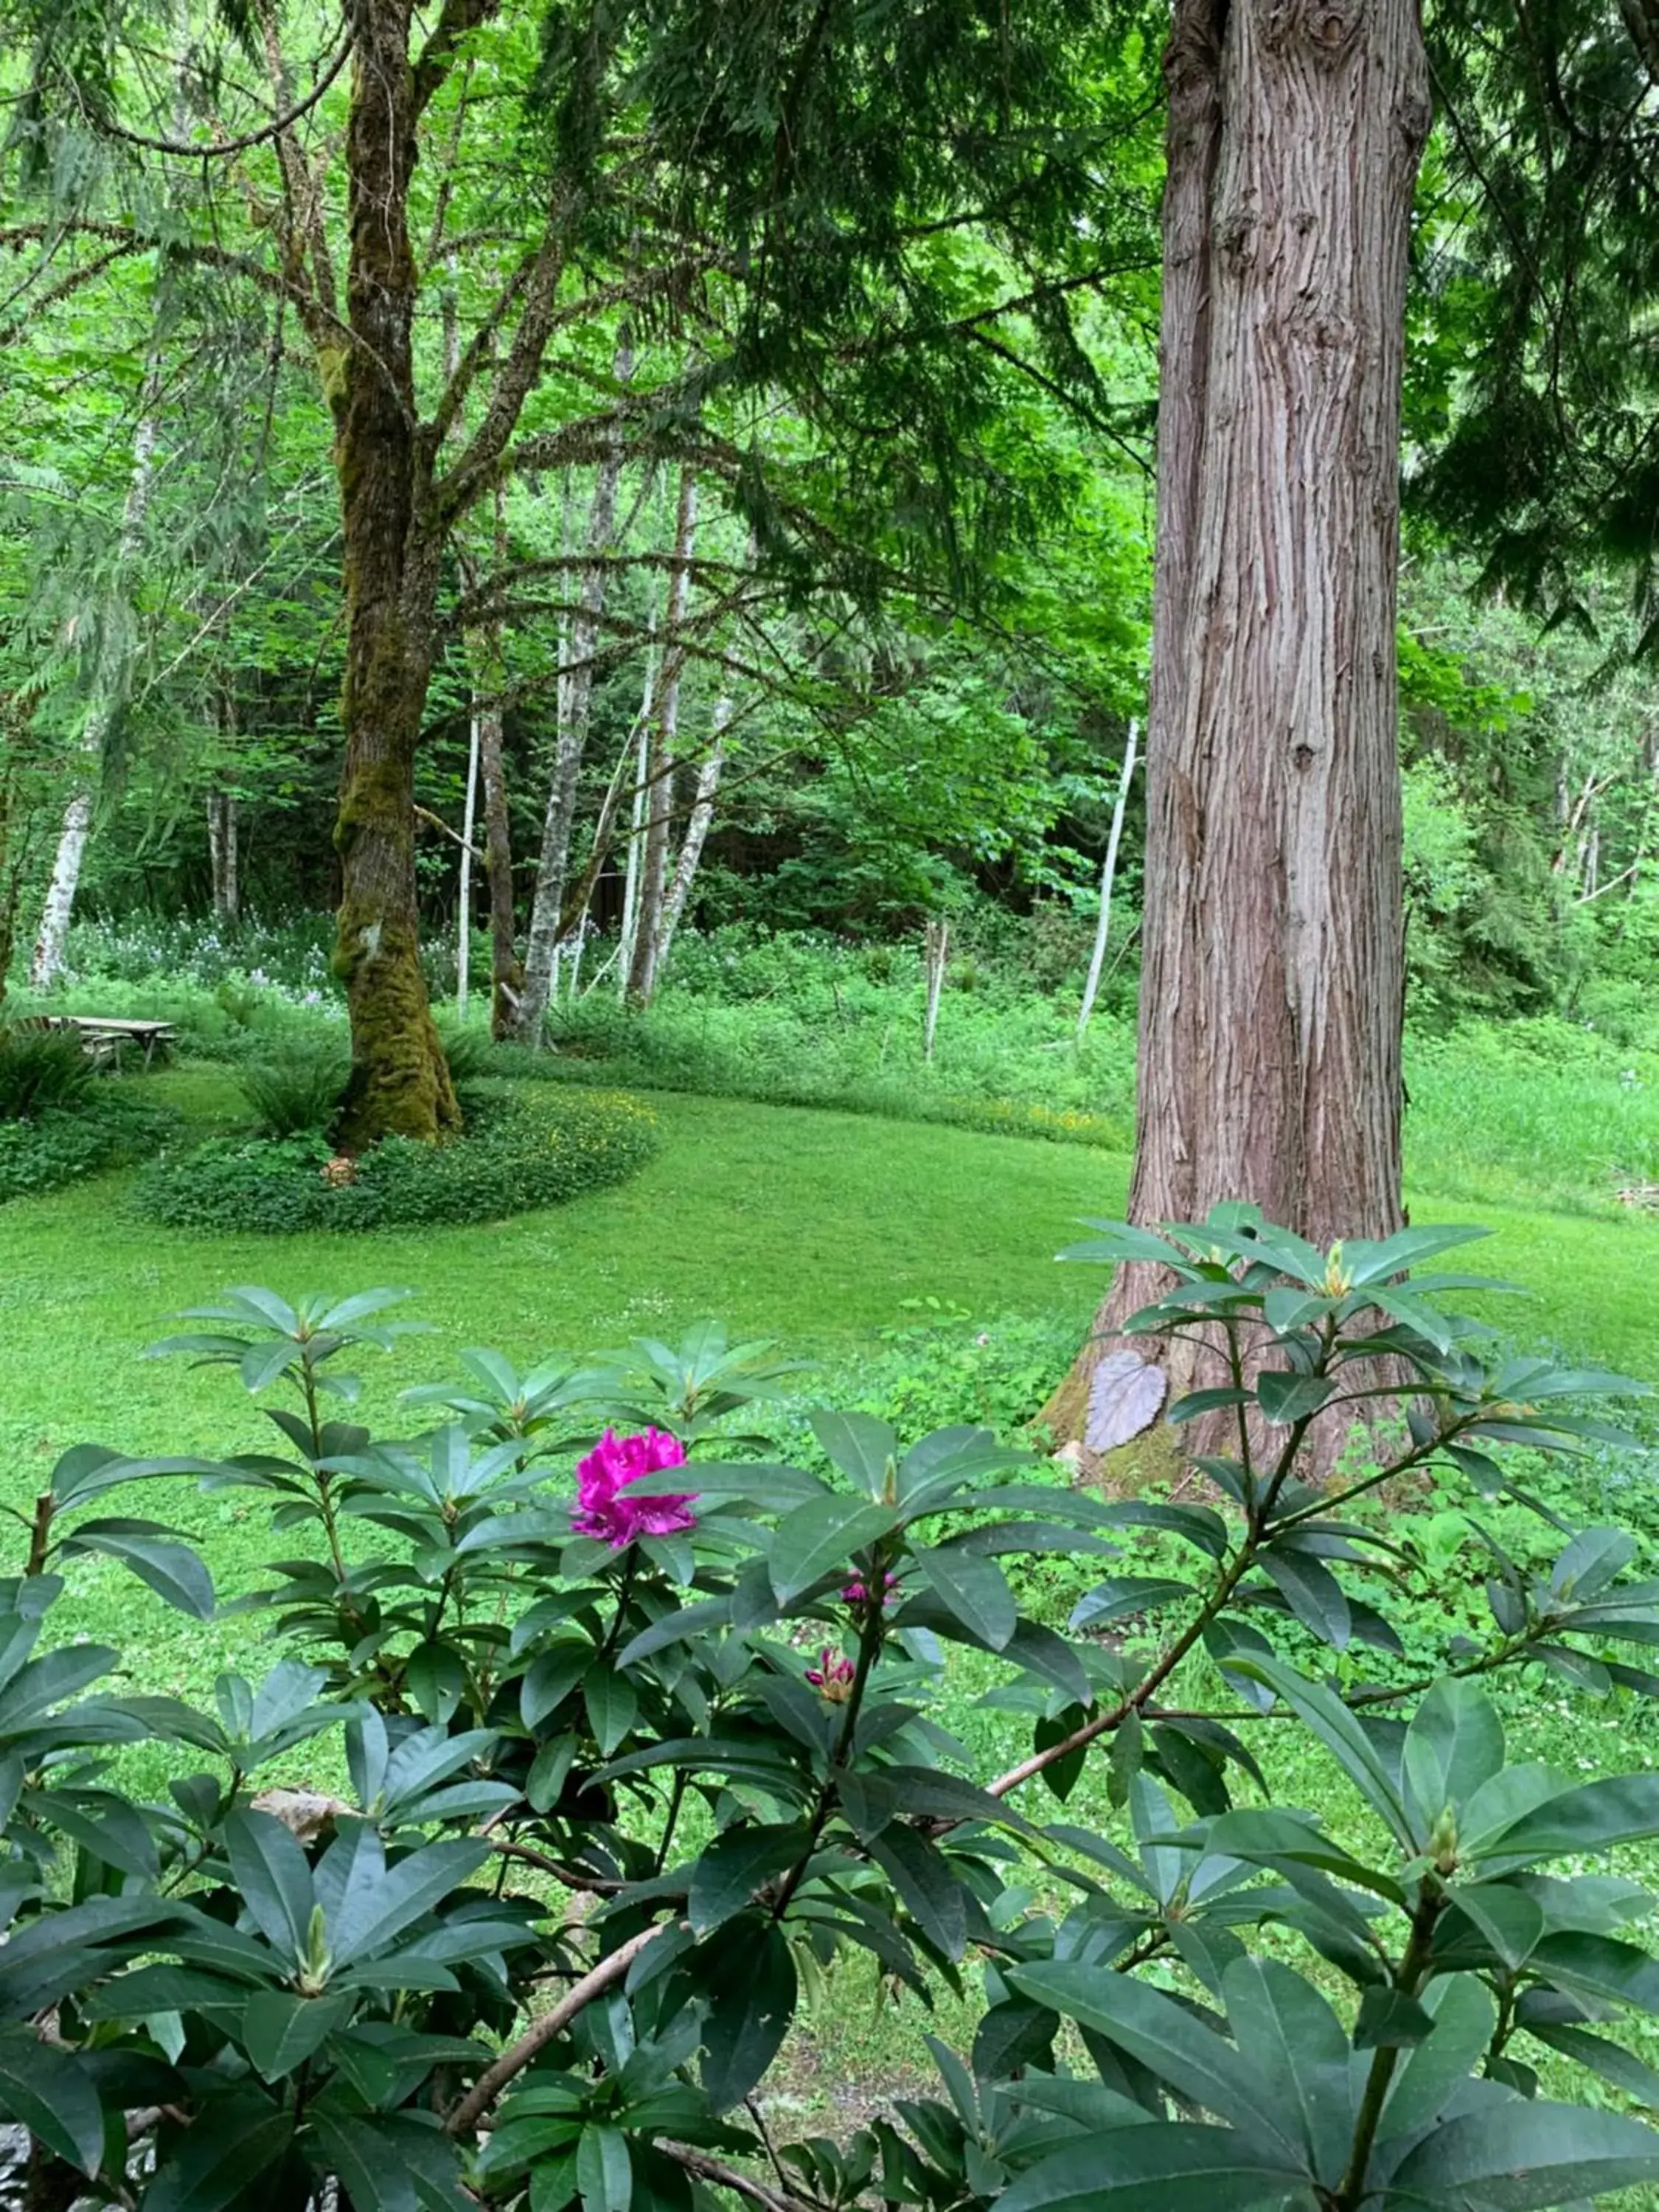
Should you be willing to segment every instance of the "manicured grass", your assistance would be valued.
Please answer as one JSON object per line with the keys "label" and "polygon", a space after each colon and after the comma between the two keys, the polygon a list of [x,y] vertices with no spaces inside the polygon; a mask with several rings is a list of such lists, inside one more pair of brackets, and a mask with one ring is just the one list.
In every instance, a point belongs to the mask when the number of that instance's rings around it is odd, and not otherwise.
{"label": "manicured grass", "polygon": [[[407,1311],[437,1331],[362,1360],[362,1419],[392,1434],[416,1423],[395,1405],[399,1388],[453,1373],[459,1348],[489,1344],[524,1366],[554,1350],[592,1353],[643,1334],[673,1336],[707,1315],[805,1358],[847,1362],[883,1328],[915,1321],[905,1302],[932,1298],[982,1315],[1060,1312],[1081,1334],[1099,1285],[1094,1272],[1054,1264],[1078,1214],[1116,1209],[1126,1191],[1127,1164],[1088,1150],[917,1125],[665,1095],[653,1100],[665,1139],[659,1156],[627,1186],[486,1227],[340,1237],[209,1237],[161,1230],[125,1208],[130,1176],[112,1175],[0,1212],[0,1504],[24,1504],[63,1449],[92,1439],[137,1454],[223,1454],[267,1446],[270,1432],[231,1373],[142,1357],[179,1312],[237,1283],[264,1283],[288,1294],[399,1285],[418,1291]],[[127,1644],[142,1623],[149,1689],[202,1694],[219,1665],[256,1666],[246,1616],[198,1626],[168,1612],[106,1562],[83,1561],[73,1570],[74,1626]],[[270,1535],[264,1502],[155,1483],[141,1503],[200,1535],[223,1597],[249,1588],[259,1562],[285,1547]],[[236,1117],[236,1092],[221,1070],[195,1066],[151,1079],[147,1086],[203,1131]]]}
{"label": "manicured grass", "polygon": [[[0,1498],[22,1496],[52,1453],[92,1437],[135,1450],[228,1449],[250,1439],[241,1394],[222,1375],[139,1357],[179,1310],[234,1283],[262,1282],[288,1291],[400,1284],[420,1292],[409,1312],[443,1331],[365,1366],[370,1413],[388,1415],[396,1387],[440,1372],[461,1345],[492,1344],[523,1363],[556,1348],[588,1352],[643,1333],[673,1333],[708,1314],[809,1357],[843,1352],[878,1328],[906,1320],[905,1301],[933,1296],[978,1312],[1062,1310],[1082,1328],[1098,1285],[1091,1272],[1056,1267],[1052,1256],[1080,1213],[1115,1209],[1125,1194],[1126,1164],[1087,1151],[915,1125],[681,1097],[658,1097],[662,1152],[626,1187],[483,1228],[337,1237],[205,1237],[164,1231],[125,1211],[124,1176],[11,1206],[0,1218],[0,1443],[6,1453]],[[184,1071],[153,1085],[199,1124],[230,1109],[233,1093],[216,1071]]]}
{"label": "manicured grass", "polygon": [[[408,1311],[442,1332],[365,1366],[369,1415],[385,1419],[398,1387],[444,1370],[447,1354],[466,1343],[492,1344],[522,1363],[556,1348],[587,1352],[642,1333],[672,1334],[707,1314],[808,1358],[843,1358],[930,1296],[973,1314],[1055,1314],[1082,1330],[1103,1279],[1095,1269],[1054,1265],[1079,1216],[1118,1211],[1127,1194],[1127,1161],[1094,1151],[871,1118],[659,1093],[651,1100],[665,1139],[659,1158],[624,1188],[487,1227],[340,1237],[202,1237],[161,1231],[125,1210],[126,1176],[109,1176],[0,1212],[0,1499],[17,1503],[62,1448],[93,1437],[136,1451],[228,1449],[252,1442],[261,1426],[226,1376],[140,1357],[179,1311],[236,1282],[262,1282],[290,1292],[398,1284],[419,1292]],[[1473,1301],[1522,1343],[1547,1342],[1659,1382],[1659,1219],[1633,1212],[1597,1217],[1461,1203],[1441,1195],[1416,1198],[1414,1219],[1474,1219],[1496,1232],[1470,1256],[1474,1265],[1526,1285],[1526,1299]],[[235,1094],[222,1071],[198,1066],[155,1078],[147,1087],[202,1129],[234,1115]]]}

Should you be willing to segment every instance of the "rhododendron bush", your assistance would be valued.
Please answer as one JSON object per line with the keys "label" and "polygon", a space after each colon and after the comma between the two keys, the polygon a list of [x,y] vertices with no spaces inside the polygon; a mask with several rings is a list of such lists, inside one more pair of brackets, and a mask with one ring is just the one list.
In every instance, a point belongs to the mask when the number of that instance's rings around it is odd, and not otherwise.
{"label": "rhododendron bush", "polygon": [[[871,1416],[819,1410],[804,1466],[753,1434],[787,1370],[716,1329],[521,1373],[495,1352],[465,1352],[459,1378],[407,1391],[396,1437],[356,1423],[350,1360],[398,1337],[398,1292],[289,1303],[264,1289],[233,1291],[157,1351],[227,1366],[270,1415],[270,1449],[219,1459],[129,1460],[91,1445],[67,1453],[23,1523],[0,1633],[0,1803],[8,1852],[0,1961],[0,2109],[30,2131],[32,2204],[88,2200],[161,2212],[674,2208],[1152,2212],[1528,2208],[1659,2184],[1659,2134],[1619,2104],[1659,2104],[1659,2081],[1624,2038],[1629,2016],[1658,2010],[1659,1972],[1635,1936],[1650,1901],[1601,1855],[1659,1830],[1659,1776],[1566,1778],[1510,1758],[1486,1674],[1547,1666],[1585,1696],[1659,1693],[1635,1656],[1659,1640],[1659,1586],[1632,1578],[1637,1543],[1618,1528],[1554,1529],[1547,1572],[1492,1549],[1489,1632],[1414,1669],[1385,1611],[1416,1570],[1364,1500],[1393,1476],[1435,1468],[1470,1506],[1514,1486],[1504,1453],[1568,1449],[1612,1433],[1583,1403],[1635,1385],[1499,1355],[1444,1303],[1474,1279],[1419,1268],[1470,1232],[1420,1230],[1322,1255],[1240,1208],[1164,1237],[1106,1224],[1079,1257],[1159,1261],[1169,1289],[1133,1329],[1199,1337],[1217,1370],[1169,1419],[1226,1416],[1236,1438],[1175,1496],[1109,1503],[975,1427],[904,1439]],[[261,1680],[222,1675],[206,1708],[146,1692],[141,1662],[51,1634],[66,1567],[99,1552],[199,1618],[220,1601],[200,1557],[176,1528],[108,1510],[111,1492],[137,1479],[264,1492],[285,1546],[256,1593],[282,1654]],[[790,2142],[766,2084],[818,1971],[873,1958],[890,2002],[927,2011],[948,1990],[970,2032],[931,2040],[938,2078],[839,2136]],[[1252,1735],[1267,1721],[1310,1735],[1361,1808],[1350,1835],[1267,1796]],[[1315,1425],[1380,1403],[1400,1419],[1398,1448],[1317,1492],[1300,1478]],[[939,1688],[963,1649],[1017,1741],[988,1772],[944,1724]],[[1030,1560],[1060,1555],[1091,1584],[1068,1620],[1049,1617]],[[135,1795],[111,1753],[145,1738],[165,1751],[166,1794]],[[1109,1833],[1065,1817],[1091,1761],[1109,1779]],[[1543,2097],[1544,2061],[1595,2078],[1594,2105]],[[1148,1529],[1163,1546],[1154,1576],[1122,1552]]]}

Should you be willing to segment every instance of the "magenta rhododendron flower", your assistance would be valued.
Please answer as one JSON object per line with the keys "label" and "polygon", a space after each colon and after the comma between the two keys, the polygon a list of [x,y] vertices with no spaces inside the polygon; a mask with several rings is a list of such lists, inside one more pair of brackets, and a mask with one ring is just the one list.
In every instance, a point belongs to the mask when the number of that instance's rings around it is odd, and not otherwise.
{"label": "magenta rhododendron flower", "polygon": [[821,1649],[818,1667],[805,1669],[805,1680],[828,1700],[837,1704],[847,1701],[857,1673],[854,1663],[830,1645]]}
{"label": "magenta rhododendron flower", "polygon": [[596,1448],[577,1464],[578,1509],[572,1517],[575,1532],[604,1540],[619,1550],[643,1536],[672,1534],[694,1527],[696,1519],[690,1509],[698,1492],[628,1497],[627,1486],[645,1475],[684,1463],[684,1449],[676,1437],[655,1429],[620,1438],[608,1427]]}

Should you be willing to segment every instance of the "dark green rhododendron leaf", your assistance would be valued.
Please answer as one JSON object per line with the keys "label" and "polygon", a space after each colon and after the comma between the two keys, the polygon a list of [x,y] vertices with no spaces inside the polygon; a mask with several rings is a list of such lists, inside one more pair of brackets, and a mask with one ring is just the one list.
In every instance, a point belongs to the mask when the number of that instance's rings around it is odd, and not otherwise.
{"label": "dark green rhododendron leaf", "polygon": [[716,2111],[725,2111],[747,2096],[764,2075],[787,2033],[797,2000],[797,1977],[786,1935],[777,1923],[747,1915],[728,1923],[686,1962],[709,2008],[704,2026],[702,2080],[705,2091]]}
{"label": "dark green rhododendron leaf", "polygon": [[1407,2154],[1392,2176],[1392,2189],[1405,2198],[1447,2204],[1476,2203],[1512,2212],[1593,2200],[1615,2190],[1650,2188],[1659,2183],[1659,2130],[1623,2116],[1563,2105],[1519,2100],[1496,2109],[1482,2109],[1447,2122]]}
{"label": "dark green rhododendron leaf", "polygon": [[1290,2158],[1251,2145],[1230,2129],[1184,2123],[1128,2126],[1081,2138],[1029,2169],[998,2200],[999,2212],[1258,2212],[1307,2189],[1308,2178]]}
{"label": "dark green rhododendron leaf", "polygon": [[811,1832],[805,1823],[732,1827],[716,1838],[696,1863],[690,1880],[687,1916],[698,1936],[708,1936],[732,1916],[748,1907],[760,1885],[798,1861],[811,1844]]}
{"label": "dark green rhododendron leaf", "polygon": [[776,1531],[768,1564],[771,1583],[779,1603],[784,1603],[832,1571],[849,1564],[853,1554],[888,1534],[896,1524],[896,1514],[889,1506],[841,1495],[811,1500],[787,1515]]}

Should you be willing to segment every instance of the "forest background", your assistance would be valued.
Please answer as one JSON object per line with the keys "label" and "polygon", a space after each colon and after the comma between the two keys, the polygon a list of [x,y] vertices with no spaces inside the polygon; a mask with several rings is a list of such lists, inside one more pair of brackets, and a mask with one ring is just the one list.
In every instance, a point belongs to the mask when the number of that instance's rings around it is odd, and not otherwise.
{"label": "forest background", "polygon": [[[1127,733],[1144,720],[1149,623],[1160,158],[1155,26],[1066,11],[1030,25],[1060,178],[1010,189],[1021,116],[952,110],[961,54],[921,55],[954,155],[917,221],[915,175],[884,176],[878,140],[892,118],[867,86],[812,83],[796,215],[819,220],[815,253],[743,236],[732,146],[629,165],[642,101],[674,116],[684,52],[592,54],[581,117],[521,105],[575,19],[484,22],[437,88],[411,189],[416,362],[463,491],[441,532],[431,670],[415,763],[422,958],[434,994],[454,992],[466,908],[471,981],[494,976],[496,1034],[554,1038],[666,1079],[690,1047],[616,1011],[657,996],[784,1000],[813,977],[809,1019],[777,1046],[809,1091],[824,1030],[860,1025],[835,975],[921,989],[923,937],[949,924],[944,1052],[994,992],[1052,1001],[1041,1061],[1001,1083],[1029,1105],[1121,1115],[1136,983],[1142,800]],[[210,162],[133,148],[60,108],[47,124],[20,96],[39,58],[16,45],[4,336],[10,409],[0,471],[0,972],[26,1009],[29,986],[130,980],[259,991],[261,980],[331,1006],[325,916],[337,904],[346,634],[329,349],[346,222],[330,10],[258,14],[240,44],[185,10],[161,64],[137,42],[130,66],[176,148],[257,139]],[[1454,109],[1432,143],[1418,190],[1406,387],[1407,539],[1401,626],[1408,1025],[1427,1036],[1470,1024],[1552,1017],[1627,1055],[1656,1047],[1651,968],[1659,941],[1659,704],[1624,549],[1575,532],[1510,448],[1495,472],[1486,373],[1510,295]],[[491,429],[538,268],[537,191],[580,171],[592,185],[576,246],[550,280],[546,339],[508,443]],[[1064,1059],[1100,911],[1102,856],[1124,796],[1102,1001],[1117,1052]],[[818,1089],[921,1081],[921,1023],[878,1000],[873,1030]],[[722,1088],[716,1031],[703,1022],[698,1079]],[[757,960],[755,942],[782,930],[818,945]],[[745,1030],[723,1053],[731,1083],[755,1057]],[[264,125],[285,100],[307,111],[275,137]],[[999,1088],[978,1062],[954,1087]]]}

